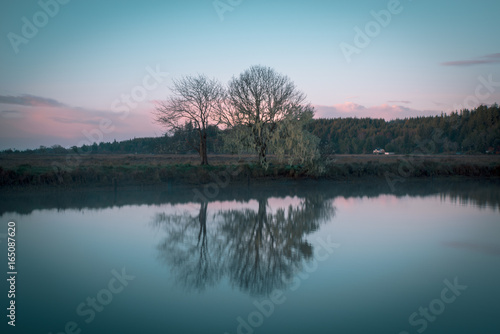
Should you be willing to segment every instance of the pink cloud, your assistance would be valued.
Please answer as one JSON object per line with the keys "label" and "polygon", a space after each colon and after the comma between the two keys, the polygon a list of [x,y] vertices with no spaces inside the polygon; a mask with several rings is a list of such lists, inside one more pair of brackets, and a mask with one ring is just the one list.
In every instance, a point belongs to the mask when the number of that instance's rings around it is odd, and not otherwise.
{"label": "pink cloud", "polygon": [[[19,97],[0,97],[0,115],[1,119],[0,126],[0,137],[2,142],[0,149],[13,148],[21,149],[30,148],[35,148],[41,145],[50,146],[57,144],[67,147],[75,145],[81,146],[82,141],[86,144],[103,141],[109,142],[115,139],[119,141],[133,138],[161,136],[164,132],[158,125],[154,124],[151,112],[154,107],[150,104],[145,104],[133,110],[127,115],[120,114],[110,111],[103,111],[67,106],[57,101],[29,95],[24,95]],[[103,121],[111,124],[104,127],[107,131],[101,131]],[[11,110],[9,105],[15,105],[15,110]]]}

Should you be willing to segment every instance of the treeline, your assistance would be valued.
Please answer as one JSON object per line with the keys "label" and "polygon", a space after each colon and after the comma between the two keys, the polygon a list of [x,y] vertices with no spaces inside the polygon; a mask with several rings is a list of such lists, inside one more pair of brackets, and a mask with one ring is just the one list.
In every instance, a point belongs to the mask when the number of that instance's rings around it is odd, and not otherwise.
{"label": "treeline", "polygon": [[[387,121],[382,119],[360,118],[313,119],[306,126],[308,131],[319,138],[319,149],[324,154],[363,154],[372,153],[375,148],[383,148],[387,152],[393,152],[397,154],[426,153],[500,153],[500,107],[496,104],[491,106],[480,106],[472,111],[467,109],[437,116],[420,117]],[[23,151],[5,150],[3,154],[66,154],[88,152],[95,154],[129,153],[146,154],[182,154],[195,153],[198,142],[197,134],[192,123],[186,123],[182,128],[171,134],[155,138],[136,138],[124,141],[103,142],[79,147],[64,148],[58,145]],[[236,153],[224,144],[224,137],[228,132],[211,125],[207,129],[207,153]]]}
{"label": "treeline", "polygon": [[323,152],[331,153],[354,154],[372,153],[375,148],[383,148],[387,152],[394,152],[398,154],[425,153],[471,153],[500,152],[500,110],[497,104],[490,106],[480,106],[473,110],[463,110],[459,112],[453,112],[449,115],[443,114],[437,116],[421,117],[389,121],[367,118],[317,119],[309,124],[309,130],[320,139],[320,146]]}
{"label": "treeline", "polygon": [[[119,142],[115,140],[112,142],[93,143],[92,145],[84,145],[80,147],[74,146],[69,148],[65,148],[59,145],[55,145],[50,147],[42,146],[36,149],[28,149],[23,151],[8,149],[1,152],[4,154],[45,154],[49,155],[56,154],[79,154],[83,153],[98,154],[192,154],[196,153],[195,145],[197,138],[191,123],[187,123],[182,129],[177,131],[173,134],[160,137],[135,138]],[[215,126],[208,127],[208,149],[210,153],[224,153],[223,132]]]}

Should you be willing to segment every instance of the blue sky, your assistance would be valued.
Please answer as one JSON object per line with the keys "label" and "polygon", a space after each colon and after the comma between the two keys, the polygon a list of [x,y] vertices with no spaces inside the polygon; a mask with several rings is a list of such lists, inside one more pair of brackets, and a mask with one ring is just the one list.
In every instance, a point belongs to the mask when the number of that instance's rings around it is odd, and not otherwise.
{"label": "blue sky", "polygon": [[[233,76],[256,64],[269,66],[290,77],[316,107],[318,117],[381,117],[390,119],[449,112],[463,106],[472,107],[479,103],[488,104],[500,101],[500,38],[498,24],[500,4],[497,0],[471,1],[378,0],[374,1],[285,1],[237,0],[131,1],[26,0],[2,3],[0,13],[0,149],[11,148],[23,149],[57,144],[72,146],[91,139],[108,141],[163,134],[163,129],[152,122],[153,101],[167,98],[172,78],[202,73],[226,83]],[[124,110],[123,94],[137,96]],[[151,72],[160,73],[155,80]],[[37,31],[29,30],[31,24]]]}

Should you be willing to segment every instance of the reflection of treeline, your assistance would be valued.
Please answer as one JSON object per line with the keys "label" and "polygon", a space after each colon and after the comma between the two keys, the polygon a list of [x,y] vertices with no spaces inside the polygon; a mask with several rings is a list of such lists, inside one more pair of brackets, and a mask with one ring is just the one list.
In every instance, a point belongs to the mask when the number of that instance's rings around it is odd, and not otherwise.
{"label": "reflection of treeline", "polygon": [[[439,195],[453,199],[460,203],[474,204],[481,207],[500,208],[500,180],[474,180],[430,179],[426,182],[422,181],[410,180],[397,184],[393,192],[384,180],[374,181],[332,182],[327,181],[321,182],[316,181],[298,182],[287,181],[269,184],[263,183],[247,187],[240,184],[231,185],[220,190],[214,201],[239,201],[246,202],[266,194],[265,196],[283,198],[288,196],[309,197],[314,197],[320,192],[325,199],[339,197],[375,197],[386,194],[392,194],[398,196],[435,196]],[[62,189],[38,191],[29,190],[9,191],[0,191],[0,215],[9,212],[16,212],[20,214],[29,214],[35,210],[47,209],[70,210],[95,210],[133,205],[187,204],[196,200],[195,189],[202,189],[198,187],[164,185],[160,186],[119,188],[115,191],[108,189],[96,189],[68,190]]]}
{"label": "reflection of treeline", "polygon": [[[500,108],[495,104],[489,107],[481,106],[472,110],[464,110],[447,115],[433,116],[387,121],[380,119],[362,118],[314,119],[307,126],[308,130],[314,135],[320,139],[320,150],[325,154],[355,154],[370,153],[376,148],[384,148],[387,152],[406,153],[419,152],[423,142],[433,140],[433,150],[425,153],[474,152],[479,153],[492,152],[500,152]],[[197,131],[191,123],[187,123],[183,128],[163,137],[153,138],[136,138],[124,141],[103,142],[66,149],[58,145],[20,152],[9,150],[4,151],[5,154],[11,153],[24,154],[28,153],[45,154],[82,154],[83,152],[92,154],[107,153],[172,154],[195,153]],[[226,133],[215,126],[208,126],[207,131],[207,146],[208,153],[231,153],[229,147],[224,145],[223,137]]]}

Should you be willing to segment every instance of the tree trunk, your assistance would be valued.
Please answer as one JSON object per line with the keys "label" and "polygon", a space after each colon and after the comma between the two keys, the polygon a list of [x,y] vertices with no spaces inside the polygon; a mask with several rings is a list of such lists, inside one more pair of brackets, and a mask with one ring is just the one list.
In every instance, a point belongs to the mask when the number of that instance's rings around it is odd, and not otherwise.
{"label": "tree trunk", "polygon": [[198,237],[198,243],[199,245],[201,241],[201,245],[204,246],[206,245],[207,233],[207,226],[206,228],[207,222],[207,211],[208,203],[206,202],[202,202],[200,207],[199,214],[198,218],[199,218],[200,225],[200,229]]}
{"label": "tree trunk", "polygon": [[262,167],[267,168],[266,165],[267,167],[266,149],[266,145],[262,145],[260,146],[259,155],[259,162]]}
{"label": "tree trunk", "polygon": [[207,136],[205,132],[201,132],[200,130],[200,148],[199,152],[201,160],[201,165],[208,165],[207,146]]}

